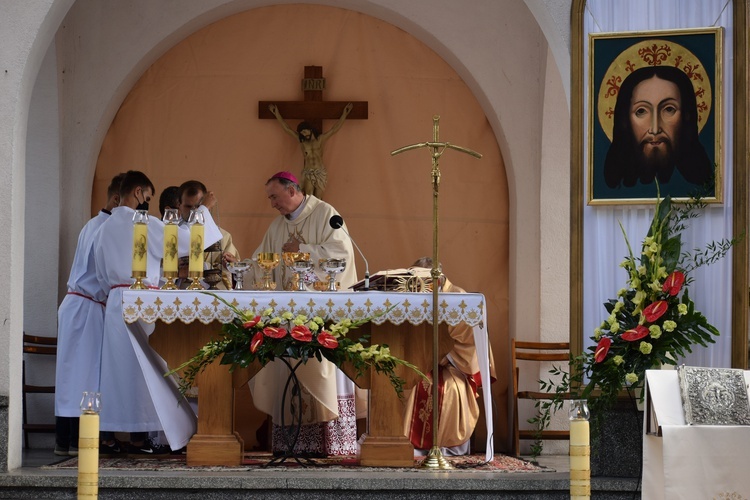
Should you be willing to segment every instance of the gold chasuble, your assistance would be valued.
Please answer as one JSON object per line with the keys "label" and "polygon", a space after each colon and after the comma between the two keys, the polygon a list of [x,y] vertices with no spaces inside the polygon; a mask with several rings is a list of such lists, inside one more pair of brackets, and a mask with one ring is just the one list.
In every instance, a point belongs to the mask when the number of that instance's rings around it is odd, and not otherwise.
{"label": "gold chasuble", "polygon": [[[356,283],[356,270],[352,242],[344,231],[332,228],[329,223],[330,218],[338,213],[331,205],[309,194],[305,199],[302,211],[293,220],[281,215],[274,219],[253,256],[260,252],[273,252],[282,253],[282,245],[292,237],[300,241],[300,252],[309,252],[311,261],[315,264],[315,273],[319,280],[326,280],[327,274],[318,269],[319,259],[346,259],[346,270],[336,276],[343,290]],[[339,417],[336,366],[324,359],[320,361],[311,359],[295,371],[303,388],[303,424],[329,421]],[[289,374],[288,368],[280,361],[269,363],[250,382],[254,403],[258,409],[272,416],[274,424],[281,425],[281,395]],[[277,290],[285,290],[293,277],[293,273],[282,264],[273,271]],[[291,422],[288,403],[284,422]],[[350,390],[353,397],[353,384]]]}
{"label": "gold chasuble", "polygon": [[[454,343],[452,349],[440,363],[438,394],[439,422],[438,446],[443,447],[456,447],[468,441],[475,428],[479,415],[477,388],[483,386],[477,357],[472,327],[462,323],[456,326],[447,328],[450,338],[441,338],[439,343],[450,342]],[[411,392],[406,406],[405,433],[416,449],[430,449],[433,445],[432,418],[432,384],[421,379]],[[446,279],[441,290],[445,292],[466,293]],[[493,356],[490,350],[489,357],[491,382],[496,379]]]}

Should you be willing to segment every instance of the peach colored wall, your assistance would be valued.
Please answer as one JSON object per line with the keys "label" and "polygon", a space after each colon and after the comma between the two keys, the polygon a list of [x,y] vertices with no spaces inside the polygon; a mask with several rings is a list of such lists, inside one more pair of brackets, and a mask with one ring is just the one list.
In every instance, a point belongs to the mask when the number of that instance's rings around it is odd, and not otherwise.
{"label": "peach colored wall", "polygon": [[[440,139],[483,153],[481,161],[451,149],[442,156],[440,195],[440,258],[450,279],[468,290],[483,292],[487,298],[491,341],[497,354],[508,352],[508,187],[504,164],[494,134],[475,97],[454,70],[426,46],[398,28],[363,14],[331,7],[296,5],[255,9],[217,21],[176,44],[145,72],[123,103],[106,135],[98,160],[92,198],[92,213],[102,206],[106,185],[114,173],[131,168],[145,171],[156,185],[157,195],[150,211],[156,216],[158,195],[164,187],[196,177],[219,196],[218,222],[232,234],[242,256],[250,256],[274,214],[264,197],[263,183],[275,170],[288,169],[298,174],[302,166],[300,148],[273,120],[258,120],[258,100],[301,100],[300,82],[304,65],[322,65],[326,81],[325,100],[368,100],[369,119],[348,121],[327,145],[324,157],[330,180],[324,197],[342,213],[351,233],[368,258],[371,271],[409,265],[416,257],[432,254],[432,201],[429,154],[425,149],[391,157],[390,151],[405,145],[432,139],[432,115],[441,115]],[[497,402],[496,436],[507,435],[506,408],[507,374],[501,368],[492,392]],[[358,258],[359,275],[364,273],[364,263]],[[324,121],[324,131],[335,122]],[[288,120],[293,128],[299,120]]]}

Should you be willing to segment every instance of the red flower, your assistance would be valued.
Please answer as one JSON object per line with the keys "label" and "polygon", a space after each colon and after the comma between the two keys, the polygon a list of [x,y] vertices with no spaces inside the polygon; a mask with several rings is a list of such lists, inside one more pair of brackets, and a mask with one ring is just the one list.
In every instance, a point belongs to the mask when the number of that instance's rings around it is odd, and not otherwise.
{"label": "red flower", "polygon": [[626,331],[621,335],[621,339],[628,341],[635,341],[643,338],[649,334],[649,330],[643,325],[639,325],[634,328]]}
{"label": "red flower", "polygon": [[611,345],[612,341],[609,337],[603,337],[599,342],[596,348],[595,353],[595,362],[598,363],[602,362],[605,358],[608,352]]}
{"label": "red flower", "polygon": [[291,332],[291,336],[295,339],[301,342],[312,342],[312,332],[307,326],[303,325],[297,325],[292,328]]}
{"label": "red flower", "polygon": [[258,331],[253,337],[250,344],[250,352],[254,354],[263,343],[264,341],[264,335],[262,331]]}
{"label": "red flower", "polygon": [[263,334],[268,337],[278,339],[284,338],[287,334],[287,330],[283,328],[269,326],[263,329]]}
{"label": "red flower", "polygon": [[667,292],[671,296],[676,296],[680,292],[681,288],[684,283],[685,279],[685,275],[680,271],[675,271],[669,275],[665,282],[663,286],[663,292]]}
{"label": "red flower", "polygon": [[261,318],[261,316],[256,316],[253,319],[243,323],[243,328],[248,329],[250,329],[254,327],[260,322]]}
{"label": "red flower", "polygon": [[330,349],[334,349],[338,346],[338,342],[336,338],[332,336],[329,332],[322,331],[318,335],[317,339],[322,347]]}
{"label": "red flower", "polygon": [[652,323],[659,319],[668,309],[668,305],[666,301],[662,300],[663,301],[658,301],[651,304],[643,310],[644,316],[647,322]]}

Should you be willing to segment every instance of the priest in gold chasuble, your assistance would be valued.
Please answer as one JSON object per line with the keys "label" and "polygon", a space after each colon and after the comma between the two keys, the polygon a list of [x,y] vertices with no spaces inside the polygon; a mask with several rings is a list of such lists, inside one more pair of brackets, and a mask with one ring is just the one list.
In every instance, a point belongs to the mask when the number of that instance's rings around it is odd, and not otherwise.
{"label": "priest in gold chasuble", "polygon": [[[342,290],[356,283],[356,270],[352,243],[346,233],[333,228],[329,223],[330,218],[338,213],[331,205],[311,195],[306,195],[302,192],[295,176],[288,172],[279,172],[269,179],[265,188],[270,204],[281,214],[270,225],[260,245],[252,255],[262,252],[310,252],[310,259],[315,265],[315,278],[322,281],[328,276],[317,268],[319,259],[346,259],[346,269],[336,277]],[[344,455],[356,453],[356,414],[353,382],[327,360],[319,361],[311,359],[295,371],[302,386],[303,427],[295,451],[323,455]],[[285,451],[281,435],[281,396],[290,372],[283,362],[275,361],[263,368],[249,383],[255,407],[273,417],[273,451]],[[276,290],[291,289],[293,273],[282,264],[274,270]],[[292,422],[287,400],[284,423]]]}
{"label": "priest in gold chasuble", "polygon": [[[447,455],[461,455],[470,453],[469,440],[475,428],[479,415],[478,395],[477,388],[486,387],[484,395],[489,395],[489,385],[496,377],[492,352],[489,352],[490,376],[492,381],[483,381],[481,377],[472,327],[463,323],[446,329],[450,339],[441,338],[439,343],[452,342],[451,350],[440,363],[439,378],[439,402],[438,443]],[[406,405],[405,433],[416,449],[429,450],[432,446],[432,409],[432,384],[421,379],[411,392]],[[453,284],[442,275],[442,292],[465,293],[463,289]],[[418,260],[420,266],[431,266],[432,259],[427,258]],[[429,272],[429,268],[421,269],[423,275]]]}

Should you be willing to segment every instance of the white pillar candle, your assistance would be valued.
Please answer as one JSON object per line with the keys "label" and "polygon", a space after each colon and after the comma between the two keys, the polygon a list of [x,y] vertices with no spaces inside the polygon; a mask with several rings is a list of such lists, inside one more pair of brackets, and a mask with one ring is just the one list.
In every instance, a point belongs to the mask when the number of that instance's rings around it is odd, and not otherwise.
{"label": "white pillar candle", "polygon": [[84,412],[81,416],[79,425],[78,484],[78,499],[96,499],[98,496],[98,470],[99,448],[99,415],[96,413],[88,413]]}

